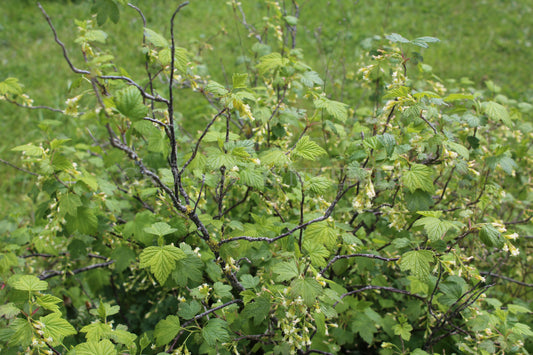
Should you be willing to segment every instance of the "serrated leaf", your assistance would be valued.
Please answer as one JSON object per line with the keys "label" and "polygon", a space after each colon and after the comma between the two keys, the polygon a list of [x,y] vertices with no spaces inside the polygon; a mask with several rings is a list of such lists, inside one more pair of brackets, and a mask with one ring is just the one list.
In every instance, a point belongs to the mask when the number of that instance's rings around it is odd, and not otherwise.
{"label": "serrated leaf", "polygon": [[291,155],[298,156],[296,157],[301,157],[308,160],[315,160],[319,156],[327,153],[325,150],[307,136],[305,136],[300,139],[291,153]]}
{"label": "serrated leaf", "polygon": [[248,289],[253,288],[255,288],[260,282],[260,278],[256,276],[253,276],[249,274],[245,274],[240,277],[240,281],[244,288]]}
{"label": "serrated leaf", "polygon": [[303,279],[299,278],[295,280],[291,283],[291,293],[295,296],[301,296],[305,304],[309,306],[313,305],[315,303],[316,299],[322,292],[322,286],[315,278],[307,277]]}
{"label": "serrated leaf", "polygon": [[59,204],[60,211],[64,212],[76,218],[78,206],[79,207],[83,205],[79,196],[73,193],[66,193],[61,195],[60,199]]}
{"label": "serrated leaf", "polygon": [[43,148],[39,147],[36,146],[31,143],[27,144],[18,146],[11,149],[13,151],[19,151],[23,152],[24,155],[31,156],[41,156],[45,153],[44,152]]}
{"label": "serrated leaf", "polygon": [[402,180],[403,184],[413,193],[417,188],[430,193],[434,191],[433,181],[432,176],[433,170],[427,166],[420,164],[411,164],[411,169],[403,173]]}
{"label": "serrated leaf", "polygon": [[385,134],[377,136],[375,137],[377,137],[379,141],[385,149],[387,153],[387,157],[389,157],[392,155],[397,144],[394,136],[390,134],[386,133]]}
{"label": "serrated leaf", "polygon": [[433,252],[429,250],[415,250],[404,253],[400,260],[400,267],[402,271],[408,270],[412,272],[414,276],[422,280],[426,280],[429,278],[430,270],[430,264],[433,262],[434,256]]}
{"label": "serrated leaf", "polygon": [[215,294],[220,298],[228,298],[232,296],[231,292],[232,288],[230,285],[226,285],[218,281],[213,284],[213,289]]}
{"label": "serrated leaf", "polygon": [[0,306],[0,317],[4,317],[7,319],[12,319],[22,311],[12,302],[11,302],[1,305]]}
{"label": "serrated leaf", "polygon": [[54,343],[61,342],[62,339],[67,336],[77,334],[77,332],[73,326],[66,320],[61,317],[61,313],[52,313],[44,317],[40,317],[40,322],[44,324],[44,327],[41,328],[44,333],[42,337],[47,338],[51,337],[54,341]]}
{"label": "serrated leaf", "polygon": [[102,339],[107,339],[111,338],[112,329],[106,324],[101,322],[99,319],[85,326],[80,329],[80,333],[85,333],[86,340],[89,342],[96,342]]}
{"label": "serrated leaf", "polygon": [[519,305],[513,304],[509,304],[507,307],[510,312],[514,314],[526,313],[530,313],[531,312],[527,307]]}
{"label": "serrated leaf", "polygon": [[403,323],[401,324],[397,324],[393,326],[393,330],[395,335],[400,335],[403,340],[408,341],[410,340],[411,336],[411,332],[414,328],[408,323]]}
{"label": "serrated leaf", "polygon": [[208,92],[213,94],[219,97],[227,95],[229,92],[225,87],[217,82],[210,80],[207,85],[205,90]]}
{"label": "serrated leaf", "polygon": [[325,221],[314,223],[308,226],[304,233],[305,240],[313,243],[320,244],[324,245],[326,248],[330,249],[336,246],[337,242],[338,234],[336,230],[328,225],[329,224]]}
{"label": "serrated leaf", "polygon": [[53,312],[60,312],[59,306],[57,304],[62,302],[63,301],[59,298],[48,294],[43,294],[45,295],[39,296],[36,298],[36,302],[42,307]]}
{"label": "serrated leaf", "polygon": [[115,2],[111,0],[99,0],[95,2],[92,8],[92,12],[97,14],[97,23],[100,27],[106,22],[108,18],[114,23],[118,23],[120,16],[119,8]]}
{"label": "serrated leaf", "polygon": [[306,189],[316,194],[322,194],[326,192],[333,184],[333,183],[329,178],[322,176],[315,176],[306,181],[304,185],[305,189]]}
{"label": "serrated leaf", "polygon": [[9,94],[17,95],[22,94],[23,91],[22,86],[19,82],[17,78],[12,77],[8,77],[8,78],[1,82],[0,83],[0,95],[4,95]]}
{"label": "serrated leaf", "polygon": [[454,142],[448,141],[446,141],[445,144],[449,149],[457,153],[466,160],[470,159],[469,158],[469,149],[464,146],[460,144]]}
{"label": "serrated leaf", "polygon": [[407,207],[410,212],[422,211],[426,211],[433,205],[434,201],[430,193],[417,188],[414,192],[406,191],[404,192],[404,196],[405,202]]}
{"label": "serrated leaf", "polygon": [[166,40],[167,39],[155,31],[145,27],[144,30],[144,34],[146,38],[147,41],[157,47],[164,48],[168,48],[170,43]]}
{"label": "serrated leaf", "polygon": [[173,233],[177,231],[177,229],[171,227],[171,226],[164,222],[156,222],[150,226],[145,228],[144,229],[145,232],[158,236],[162,236],[167,235]]}
{"label": "serrated leaf", "polygon": [[76,355],[96,355],[94,354],[103,355],[116,355],[117,351],[109,339],[105,339],[101,341],[91,341],[84,343],[79,344],[75,347]]}
{"label": "serrated leaf", "polygon": [[347,105],[341,102],[331,100],[323,96],[321,96],[313,102],[315,107],[319,109],[324,109],[331,115],[335,118],[342,122],[345,122],[347,118]]}
{"label": "serrated leaf", "polygon": [[248,76],[247,72],[243,74],[239,73],[234,73],[232,77],[232,85],[233,89],[240,88],[244,88],[246,87],[246,83]]}
{"label": "serrated leaf", "polygon": [[311,88],[317,85],[321,86],[324,83],[317,72],[310,70],[309,70],[300,75],[300,80],[302,84],[310,88]]}
{"label": "serrated leaf", "polygon": [[531,331],[531,329],[527,324],[519,323],[515,323],[512,328],[512,332],[517,334],[524,335],[527,337],[533,337],[533,331]]}
{"label": "serrated leaf", "polygon": [[17,318],[11,323],[8,328],[12,333],[9,339],[9,345],[20,345],[24,347],[30,345],[33,333],[33,329],[27,319]]}
{"label": "serrated leaf", "polygon": [[289,61],[287,58],[283,58],[280,53],[275,52],[266,55],[260,58],[258,63],[257,68],[261,75],[264,75],[278,70],[289,63]]}
{"label": "serrated leaf", "polygon": [[222,343],[231,340],[229,332],[227,328],[227,322],[219,318],[211,318],[204,327],[201,332],[203,338],[210,347],[214,347],[217,342]]}
{"label": "serrated leaf", "polygon": [[69,215],[65,216],[66,222],[67,231],[70,233],[78,232],[82,234],[90,235],[96,233],[98,225],[98,220],[96,216],[92,210],[88,208],[84,207],[78,207],[77,211],[75,216]]}
{"label": "serrated leaf", "polygon": [[278,263],[273,267],[272,271],[276,274],[277,274],[276,280],[279,282],[290,280],[298,276],[299,276],[299,271],[297,266],[294,260],[290,260],[292,261]]}
{"label": "serrated leaf", "polygon": [[445,102],[449,102],[461,100],[473,100],[474,98],[475,97],[471,94],[457,93],[453,93],[447,96],[443,99]]}
{"label": "serrated leaf", "polygon": [[406,97],[410,92],[412,90],[408,87],[404,86],[398,86],[393,88],[387,92],[383,96],[384,99],[393,99]]}
{"label": "serrated leaf", "polygon": [[36,276],[30,275],[24,275],[19,277],[18,277],[16,281],[12,283],[12,287],[18,290],[31,292],[42,291],[46,290],[48,287],[48,282],[40,280]]}
{"label": "serrated leaf", "polygon": [[255,169],[251,169],[247,168],[239,172],[240,179],[241,181],[244,185],[260,189],[264,187],[264,176],[263,172]]}
{"label": "serrated leaf", "polygon": [[116,93],[114,99],[117,110],[122,114],[132,120],[137,120],[142,118],[147,114],[148,109],[143,103],[142,96],[138,89],[134,86],[128,86],[128,87],[117,92]]}
{"label": "serrated leaf", "polygon": [[321,267],[325,267],[327,263],[325,259],[329,256],[330,252],[320,243],[313,243],[309,240],[305,240],[303,244],[304,249],[308,252],[312,264]]}
{"label": "serrated leaf", "polygon": [[180,303],[178,314],[181,317],[187,320],[191,319],[201,311],[201,305],[198,301],[194,300],[191,301],[186,303]]}
{"label": "serrated leaf", "polygon": [[490,224],[486,224],[480,229],[479,234],[481,241],[485,244],[490,247],[502,248],[504,244],[504,239],[499,231],[495,227]]}
{"label": "serrated leaf", "polygon": [[274,148],[275,149],[270,149],[262,153],[260,157],[261,162],[267,165],[268,166],[275,166],[282,167],[288,165],[290,162],[289,158],[285,154],[284,152],[278,149]]}
{"label": "serrated leaf", "polygon": [[448,230],[452,228],[457,229],[457,226],[453,223],[449,221],[444,221],[434,217],[425,217],[418,220],[414,223],[414,226],[423,226],[430,240],[434,241],[440,239],[446,234]]}
{"label": "serrated leaf", "polygon": [[502,121],[508,127],[512,125],[512,121],[510,118],[509,112],[507,110],[504,106],[498,103],[492,101],[488,101],[481,104],[483,111],[490,119],[498,121]]}
{"label": "serrated leaf", "polygon": [[164,284],[168,277],[175,267],[176,261],[185,258],[186,254],[180,249],[171,245],[164,246],[152,246],[144,249],[140,256],[140,268],[149,268],[160,284]]}
{"label": "serrated leaf", "polygon": [[154,336],[156,340],[156,345],[159,346],[165,345],[171,342],[178,333],[181,328],[179,317],[173,315],[169,315],[164,319],[158,322],[155,328],[154,332]]}
{"label": "serrated leaf", "polygon": [[261,296],[254,299],[254,301],[247,304],[246,305],[240,315],[245,318],[252,318],[254,325],[258,325],[262,323],[266,319],[269,314],[271,306],[269,299],[265,296]]}
{"label": "serrated leaf", "polygon": [[399,34],[397,33],[393,33],[389,35],[384,36],[386,37],[385,38],[392,42],[409,43],[410,43],[410,41]]}

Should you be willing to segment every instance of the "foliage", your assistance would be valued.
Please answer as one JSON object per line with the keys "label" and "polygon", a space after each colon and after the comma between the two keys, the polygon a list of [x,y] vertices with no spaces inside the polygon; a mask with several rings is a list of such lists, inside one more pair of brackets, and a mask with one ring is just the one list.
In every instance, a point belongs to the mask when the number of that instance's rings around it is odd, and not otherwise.
{"label": "foliage", "polygon": [[[96,17],[76,22],[83,65],[71,57],[44,8],[39,6],[71,71],[79,76],[61,108],[35,106],[18,79],[9,77],[0,82],[1,103],[52,111],[55,116],[38,124],[43,138],[13,147],[24,156],[22,172],[35,175],[35,185],[30,194],[32,221],[6,228],[0,259],[1,294],[5,302],[0,313],[2,352],[45,351],[58,354],[257,353],[287,354],[373,352],[385,354],[414,353],[507,353],[531,351],[531,258],[526,251],[531,228],[531,104],[510,99],[494,91],[443,81],[420,59],[411,65],[407,53],[438,44],[435,37],[406,38],[396,32],[375,43],[361,59],[358,74],[346,79],[346,88],[357,87],[358,101],[349,101],[325,91],[325,80],[305,62],[305,52],[297,47],[297,27],[303,20],[295,1],[291,12],[274,1],[266,1],[268,12],[258,23],[248,22],[239,2],[228,2],[255,44],[241,43],[248,72],[234,73],[225,85],[214,80],[206,63],[210,54],[180,40],[178,19],[187,8],[181,5],[171,15],[169,35],[155,31],[147,22],[139,31],[145,76],[129,76],[131,64],[105,44],[112,36],[98,26],[125,20],[127,5],[124,1],[99,0],[92,9]],[[130,5],[144,19],[143,11]]]}

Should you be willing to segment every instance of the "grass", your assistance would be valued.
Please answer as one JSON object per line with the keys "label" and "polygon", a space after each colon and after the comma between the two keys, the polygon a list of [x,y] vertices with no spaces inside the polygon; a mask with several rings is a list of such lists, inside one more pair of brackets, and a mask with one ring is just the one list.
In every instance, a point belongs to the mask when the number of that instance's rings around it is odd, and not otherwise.
{"label": "grass", "polygon": [[[333,81],[339,73],[339,63],[355,71],[362,45],[372,42],[374,37],[396,32],[407,38],[433,36],[443,40],[430,49],[421,51],[425,62],[433,66],[435,74],[445,78],[457,78],[468,77],[479,85],[489,79],[501,86],[504,94],[513,98],[532,101],[533,97],[530,62],[533,57],[533,6],[529,1],[495,0],[473,1],[451,0],[359,1],[337,0],[325,1],[301,0],[301,19],[299,23],[297,43],[304,50],[306,61],[326,79],[329,75]],[[70,71],[53,39],[51,31],[33,1],[3,0],[0,5],[0,81],[11,76],[18,77],[36,103],[63,108],[69,83],[77,79]],[[221,82],[234,71],[245,71],[244,65],[236,59],[245,54],[238,42],[253,43],[253,38],[247,38],[245,30],[224,0],[193,0],[178,17],[176,29],[178,46],[200,48],[207,43],[213,48],[206,54],[206,63],[213,78]],[[117,63],[122,66],[135,78],[143,74],[143,56],[139,49],[142,32],[142,21],[132,8],[121,8],[121,20],[117,25],[107,22],[103,29],[110,34],[107,46],[112,52],[118,54]],[[18,155],[10,151],[12,147],[42,138],[35,122],[57,115],[49,112],[22,110],[2,102],[0,106],[0,158],[17,163]],[[51,16],[61,38],[69,49],[75,64],[82,66],[83,61],[75,43],[76,31],[74,20],[90,18],[90,1],[47,1],[43,5]],[[7,205],[23,203],[20,197],[31,188],[34,179],[4,165],[0,165],[0,178],[3,182],[0,188],[0,209],[7,212]],[[169,33],[168,17],[176,2],[158,1],[157,6],[137,1],[145,12],[149,27],[162,33]],[[261,2],[242,1],[250,23],[260,24],[265,13],[265,5]]]}

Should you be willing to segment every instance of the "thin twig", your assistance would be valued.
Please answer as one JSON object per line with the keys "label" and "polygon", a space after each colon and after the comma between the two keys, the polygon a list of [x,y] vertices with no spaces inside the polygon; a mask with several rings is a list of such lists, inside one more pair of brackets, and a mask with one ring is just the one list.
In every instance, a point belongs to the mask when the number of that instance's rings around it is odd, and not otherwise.
{"label": "thin twig", "polygon": [[2,163],[20,171],[24,172],[33,176],[40,176],[39,174],[32,172],[23,168],[17,166],[3,159],[0,159],[0,163]]}
{"label": "thin twig", "polygon": [[105,267],[115,263],[115,260],[110,260],[104,263],[95,264],[84,267],[70,271],[66,273],[63,271],[54,270],[44,271],[39,277],[40,280],[44,280],[57,276],[63,275],[65,274],[70,275],[74,275],[83,272],[88,271],[93,269]]}
{"label": "thin twig", "polygon": [[[396,293],[404,294],[421,300],[425,300],[425,297],[422,296],[417,294],[412,293],[408,291],[391,287],[383,286],[379,286],[369,285],[359,289],[351,291],[341,295],[340,298],[342,299],[348,296],[362,292],[368,290],[383,290],[391,292]],[[341,301],[338,301],[333,304],[333,308],[334,307]]]}
{"label": "thin twig", "polygon": [[319,275],[323,275],[336,261],[343,259],[353,258],[358,257],[362,257],[380,260],[390,262],[399,260],[399,257],[392,258],[388,258],[372,254],[356,253],[357,254],[341,255],[337,255],[329,261],[329,262],[319,273]]}
{"label": "thin twig", "polygon": [[482,275],[484,275],[497,278],[511,282],[512,282],[525,287],[533,287],[533,283],[527,283],[516,280],[508,277],[490,272],[483,272],[483,271],[479,273]]}

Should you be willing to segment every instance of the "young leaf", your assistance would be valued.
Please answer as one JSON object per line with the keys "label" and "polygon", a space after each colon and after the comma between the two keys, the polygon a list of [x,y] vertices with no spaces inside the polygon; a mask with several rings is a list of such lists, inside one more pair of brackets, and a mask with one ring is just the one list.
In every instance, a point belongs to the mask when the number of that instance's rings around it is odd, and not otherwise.
{"label": "young leaf", "polygon": [[313,305],[315,303],[316,299],[322,292],[322,287],[318,281],[314,278],[310,277],[307,277],[303,279],[299,278],[294,280],[291,284],[291,293],[295,296],[301,296],[303,299],[305,304],[309,306]]}
{"label": "young leaf", "polygon": [[193,300],[189,302],[180,303],[178,314],[181,317],[187,320],[191,319],[201,311],[201,305],[198,301],[194,300]]}
{"label": "young leaf", "polygon": [[295,147],[291,154],[292,155],[303,158],[309,160],[315,160],[319,155],[327,154],[325,150],[307,136],[303,136],[298,142]]}
{"label": "young leaf", "polygon": [[260,58],[257,67],[258,70],[261,75],[264,75],[278,70],[289,63],[289,61],[287,58],[283,58],[280,53],[275,52],[266,55]]}
{"label": "young leaf", "polygon": [[434,258],[433,252],[429,250],[413,250],[403,254],[400,260],[400,267],[402,271],[409,270],[413,273],[414,276],[422,280],[427,280],[429,276],[430,272],[430,265]]}
{"label": "young leaf", "polygon": [[0,83],[0,95],[4,95],[9,94],[17,95],[22,94],[23,90],[22,91],[22,86],[19,82],[17,78],[9,77]]}
{"label": "young leaf", "polygon": [[504,240],[499,231],[495,227],[490,224],[486,224],[480,229],[479,234],[481,241],[490,247],[502,248],[504,244]]}
{"label": "young leaf", "polygon": [[443,237],[450,228],[457,229],[457,226],[453,223],[449,221],[444,221],[434,217],[425,217],[418,220],[414,223],[414,226],[423,226],[430,240],[434,241],[439,239]]}
{"label": "young leaf", "polygon": [[252,318],[254,325],[259,325],[265,320],[268,315],[270,311],[271,305],[268,297],[262,296],[255,298],[254,302],[251,302],[246,305],[240,315],[245,318]]}
{"label": "young leaf", "polygon": [[38,304],[42,307],[53,312],[60,312],[59,306],[57,304],[62,302],[62,300],[61,299],[54,296],[47,294],[42,295],[36,298],[37,304]]}
{"label": "young leaf", "polygon": [[173,233],[177,231],[177,229],[170,227],[167,223],[163,222],[157,222],[148,227],[144,228],[144,231],[151,234],[158,236],[162,236],[167,235]]}
{"label": "young leaf", "polygon": [[408,341],[410,340],[411,336],[411,332],[414,328],[408,323],[400,323],[402,324],[397,324],[393,326],[393,330],[395,335],[400,335],[403,340]]}
{"label": "young leaf", "polygon": [[321,96],[313,102],[315,107],[320,109],[324,109],[331,115],[340,121],[345,122],[347,118],[347,105],[341,102],[331,100],[323,96]]}
{"label": "young leaf", "polygon": [[48,286],[48,282],[39,280],[36,276],[30,275],[24,275],[19,277],[16,281],[12,283],[12,287],[18,290],[31,292],[42,291],[46,290]]}
{"label": "young leaf", "polygon": [[154,331],[154,335],[156,339],[156,345],[159,346],[165,345],[171,342],[178,333],[181,328],[179,317],[173,315],[169,315],[169,316],[162,320],[158,322],[156,326]]}
{"label": "young leaf", "polygon": [[55,343],[61,342],[62,339],[67,336],[77,334],[77,332],[71,324],[67,321],[61,317],[61,313],[52,313],[44,317],[40,317],[40,322],[44,324],[42,328],[43,332],[44,332],[43,337],[46,338],[52,338]]}
{"label": "young leaf", "polygon": [[170,274],[174,269],[176,261],[185,258],[186,254],[180,249],[171,245],[164,246],[152,246],[144,249],[140,256],[140,267],[145,268],[150,267],[150,270],[154,275],[160,284],[164,284]]}
{"label": "young leaf", "polygon": [[150,29],[145,27],[144,30],[144,34],[146,38],[147,41],[157,47],[163,48],[167,48],[169,47],[169,43],[168,42],[163,36],[156,32]]}
{"label": "young leaf", "polygon": [[232,77],[232,83],[233,89],[241,88],[245,88],[246,87],[246,83],[248,76],[248,74],[244,73],[245,74],[234,73]]}
{"label": "young leaf", "polygon": [[60,211],[62,211],[74,217],[76,217],[77,213],[77,208],[83,205],[82,204],[80,197],[78,195],[71,193],[66,193],[61,195],[59,203]]}
{"label": "young leaf", "polygon": [[393,33],[389,35],[384,36],[390,41],[393,42],[407,43],[410,43],[410,41],[399,34],[395,33]]}
{"label": "young leaf", "polygon": [[497,121],[501,121],[508,127],[512,126],[512,121],[508,112],[506,108],[502,105],[493,101],[489,101],[482,103],[482,108],[484,113],[491,119]]}

